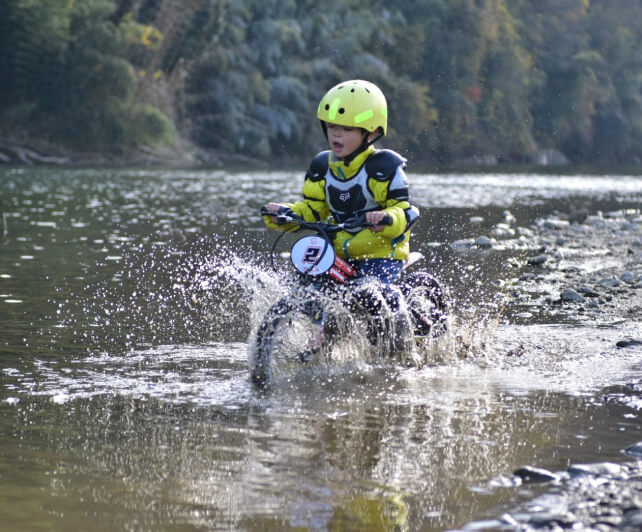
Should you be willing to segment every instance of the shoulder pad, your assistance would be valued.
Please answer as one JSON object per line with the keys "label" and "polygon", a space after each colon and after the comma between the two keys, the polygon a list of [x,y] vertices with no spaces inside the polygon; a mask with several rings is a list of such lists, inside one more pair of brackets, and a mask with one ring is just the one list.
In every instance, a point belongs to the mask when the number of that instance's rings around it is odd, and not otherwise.
{"label": "shoulder pad", "polygon": [[306,173],[306,178],[312,181],[317,181],[323,179],[327,173],[328,169],[329,150],[318,153],[311,162],[309,167]]}
{"label": "shoulder pad", "polygon": [[390,179],[395,173],[399,166],[405,169],[406,159],[393,150],[382,149],[374,152],[366,161],[365,166],[368,177],[383,181]]}

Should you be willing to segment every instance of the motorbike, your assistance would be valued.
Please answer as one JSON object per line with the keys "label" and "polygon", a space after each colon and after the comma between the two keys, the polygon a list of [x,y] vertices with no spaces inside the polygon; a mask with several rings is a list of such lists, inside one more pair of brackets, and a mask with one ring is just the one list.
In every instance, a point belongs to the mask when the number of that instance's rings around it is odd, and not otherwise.
{"label": "motorbike", "polygon": [[[268,213],[264,206],[260,215],[274,215],[279,225],[289,224],[274,242],[270,256],[273,269],[277,245],[282,236],[290,231],[306,230],[310,233],[296,240],[290,251],[290,262],[296,273],[287,295],[271,306],[262,319],[255,336],[251,359],[251,379],[261,387],[268,387],[274,379],[296,373],[303,368],[345,362],[359,354],[371,360],[394,359],[412,364],[412,356],[418,345],[445,333],[449,307],[443,289],[435,276],[415,266],[424,258],[421,253],[413,252],[404,264],[401,279],[389,287],[368,276],[361,275],[356,265],[336,255],[333,244],[333,237],[341,230],[358,230],[375,225],[367,223],[363,215],[340,223],[308,222],[289,209],[283,208],[277,213]],[[392,221],[388,216],[380,224],[389,225]]]}

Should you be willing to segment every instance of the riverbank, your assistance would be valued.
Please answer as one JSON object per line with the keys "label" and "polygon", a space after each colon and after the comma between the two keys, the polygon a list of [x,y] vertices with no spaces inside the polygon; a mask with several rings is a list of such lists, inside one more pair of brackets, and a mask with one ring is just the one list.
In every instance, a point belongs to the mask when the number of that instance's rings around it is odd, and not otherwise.
{"label": "riverbank", "polygon": [[182,138],[176,138],[171,146],[155,148],[141,145],[127,148],[101,151],[91,150],[80,150],[41,139],[0,137],[0,165],[27,166],[54,166],[77,167],[87,166],[100,167],[131,167],[180,168],[201,167],[216,168],[240,165],[259,167],[265,165],[258,160],[239,154],[202,148]]}
{"label": "riverbank", "polygon": [[[521,250],[521,274],[516,279],[506,280],[509,319],[514,323],[564,323],[607,328],[616,324],[625,334],[613,345],[605,345],[603,349],[616,357],[619,350],[636,350],[642,355],[642,217],[639,209],[624,209],[611,212],[560,214],[539,219],[528,228],[500,224],[497,228],[498,238],[480,236],[474,245]],[[622,462],[572,463],[565,471],[551,471],[534,466],[525,466],[489,481],[489,490],[511,490],[538,493],[535,497],[487,519],[469,523],[460,530],[640,530],[642,523],[642,441],[622,448]],[[633,435],[639,432],[638,413],[642,404],[642,381],[604,389],[604,402],[631,406],[633,410],[623,422]],[[514,354],[524,354],[539,347],[524,343],[515,349]],[[581,331],[586,328],[578,328],[577,342],[581,342]]]}
{"label": "riverbank", "polygon": [[595,323],[642,319],[642,216],[639,210],[625,209],[612,212],[581,212],[538,219],[535,225],[522,231],[515,244],[527,243],[524,260],[526,267],[519,279],[513,281],[510,293],[515,314],[520,319],[540,319],[553,318],[557,321],[564,320]]}
{"label": "riverbank", "polygon": [[[0,135],[0,165],[19,166],[107,167],[196,168],[227,168],[239,166],[258,169],[277,166],[305,169],[313,153],[301,155],[293,154],[286,159],[265,161],[242,154],[206,148],[197,145],[183,137],[176,137],[170,146],[154,148],[142,145],[126,148],[100,151],[75,149],[51,141],[24,134],[11,137]],[[443,174],[460,173],[542,173],[599,175],[603,174],[630,175],[642,175],[642,166],[626,166],[619,168],[603,168],[559,162],[555,159],[548,161],[516,163],[498,161],[494,164],[480,164],[475,158],[440,165],[437,161],[411,159],[408,164],[413,173],[439,173]]]}

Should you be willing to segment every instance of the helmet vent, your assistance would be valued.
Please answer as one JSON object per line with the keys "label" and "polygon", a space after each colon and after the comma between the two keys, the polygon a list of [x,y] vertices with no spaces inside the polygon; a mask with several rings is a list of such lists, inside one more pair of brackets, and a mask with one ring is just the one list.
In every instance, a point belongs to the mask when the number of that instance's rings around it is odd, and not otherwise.
{"label": "helmet vent", "polygon": [[338,111],[339,114],[343,114],[345,113],[345,109],[344,108],[340,108]]}

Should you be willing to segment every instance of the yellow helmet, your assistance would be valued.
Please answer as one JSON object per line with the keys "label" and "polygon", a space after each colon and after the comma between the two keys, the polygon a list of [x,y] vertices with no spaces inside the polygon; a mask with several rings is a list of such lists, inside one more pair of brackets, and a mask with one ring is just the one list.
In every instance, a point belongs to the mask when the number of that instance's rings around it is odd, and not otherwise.
{"label": "yellow helmet", "polygon": [[357,127],[365,129],[370,132],[374,132],[381,128],[381,132],[385,135],[387,127],[387,103],[384,95],[378,87],[370,82],[362,80],[350,80],[338,84],[331,88],[322,98],[317,111],[317,116],[321,121],[348,127]]}

